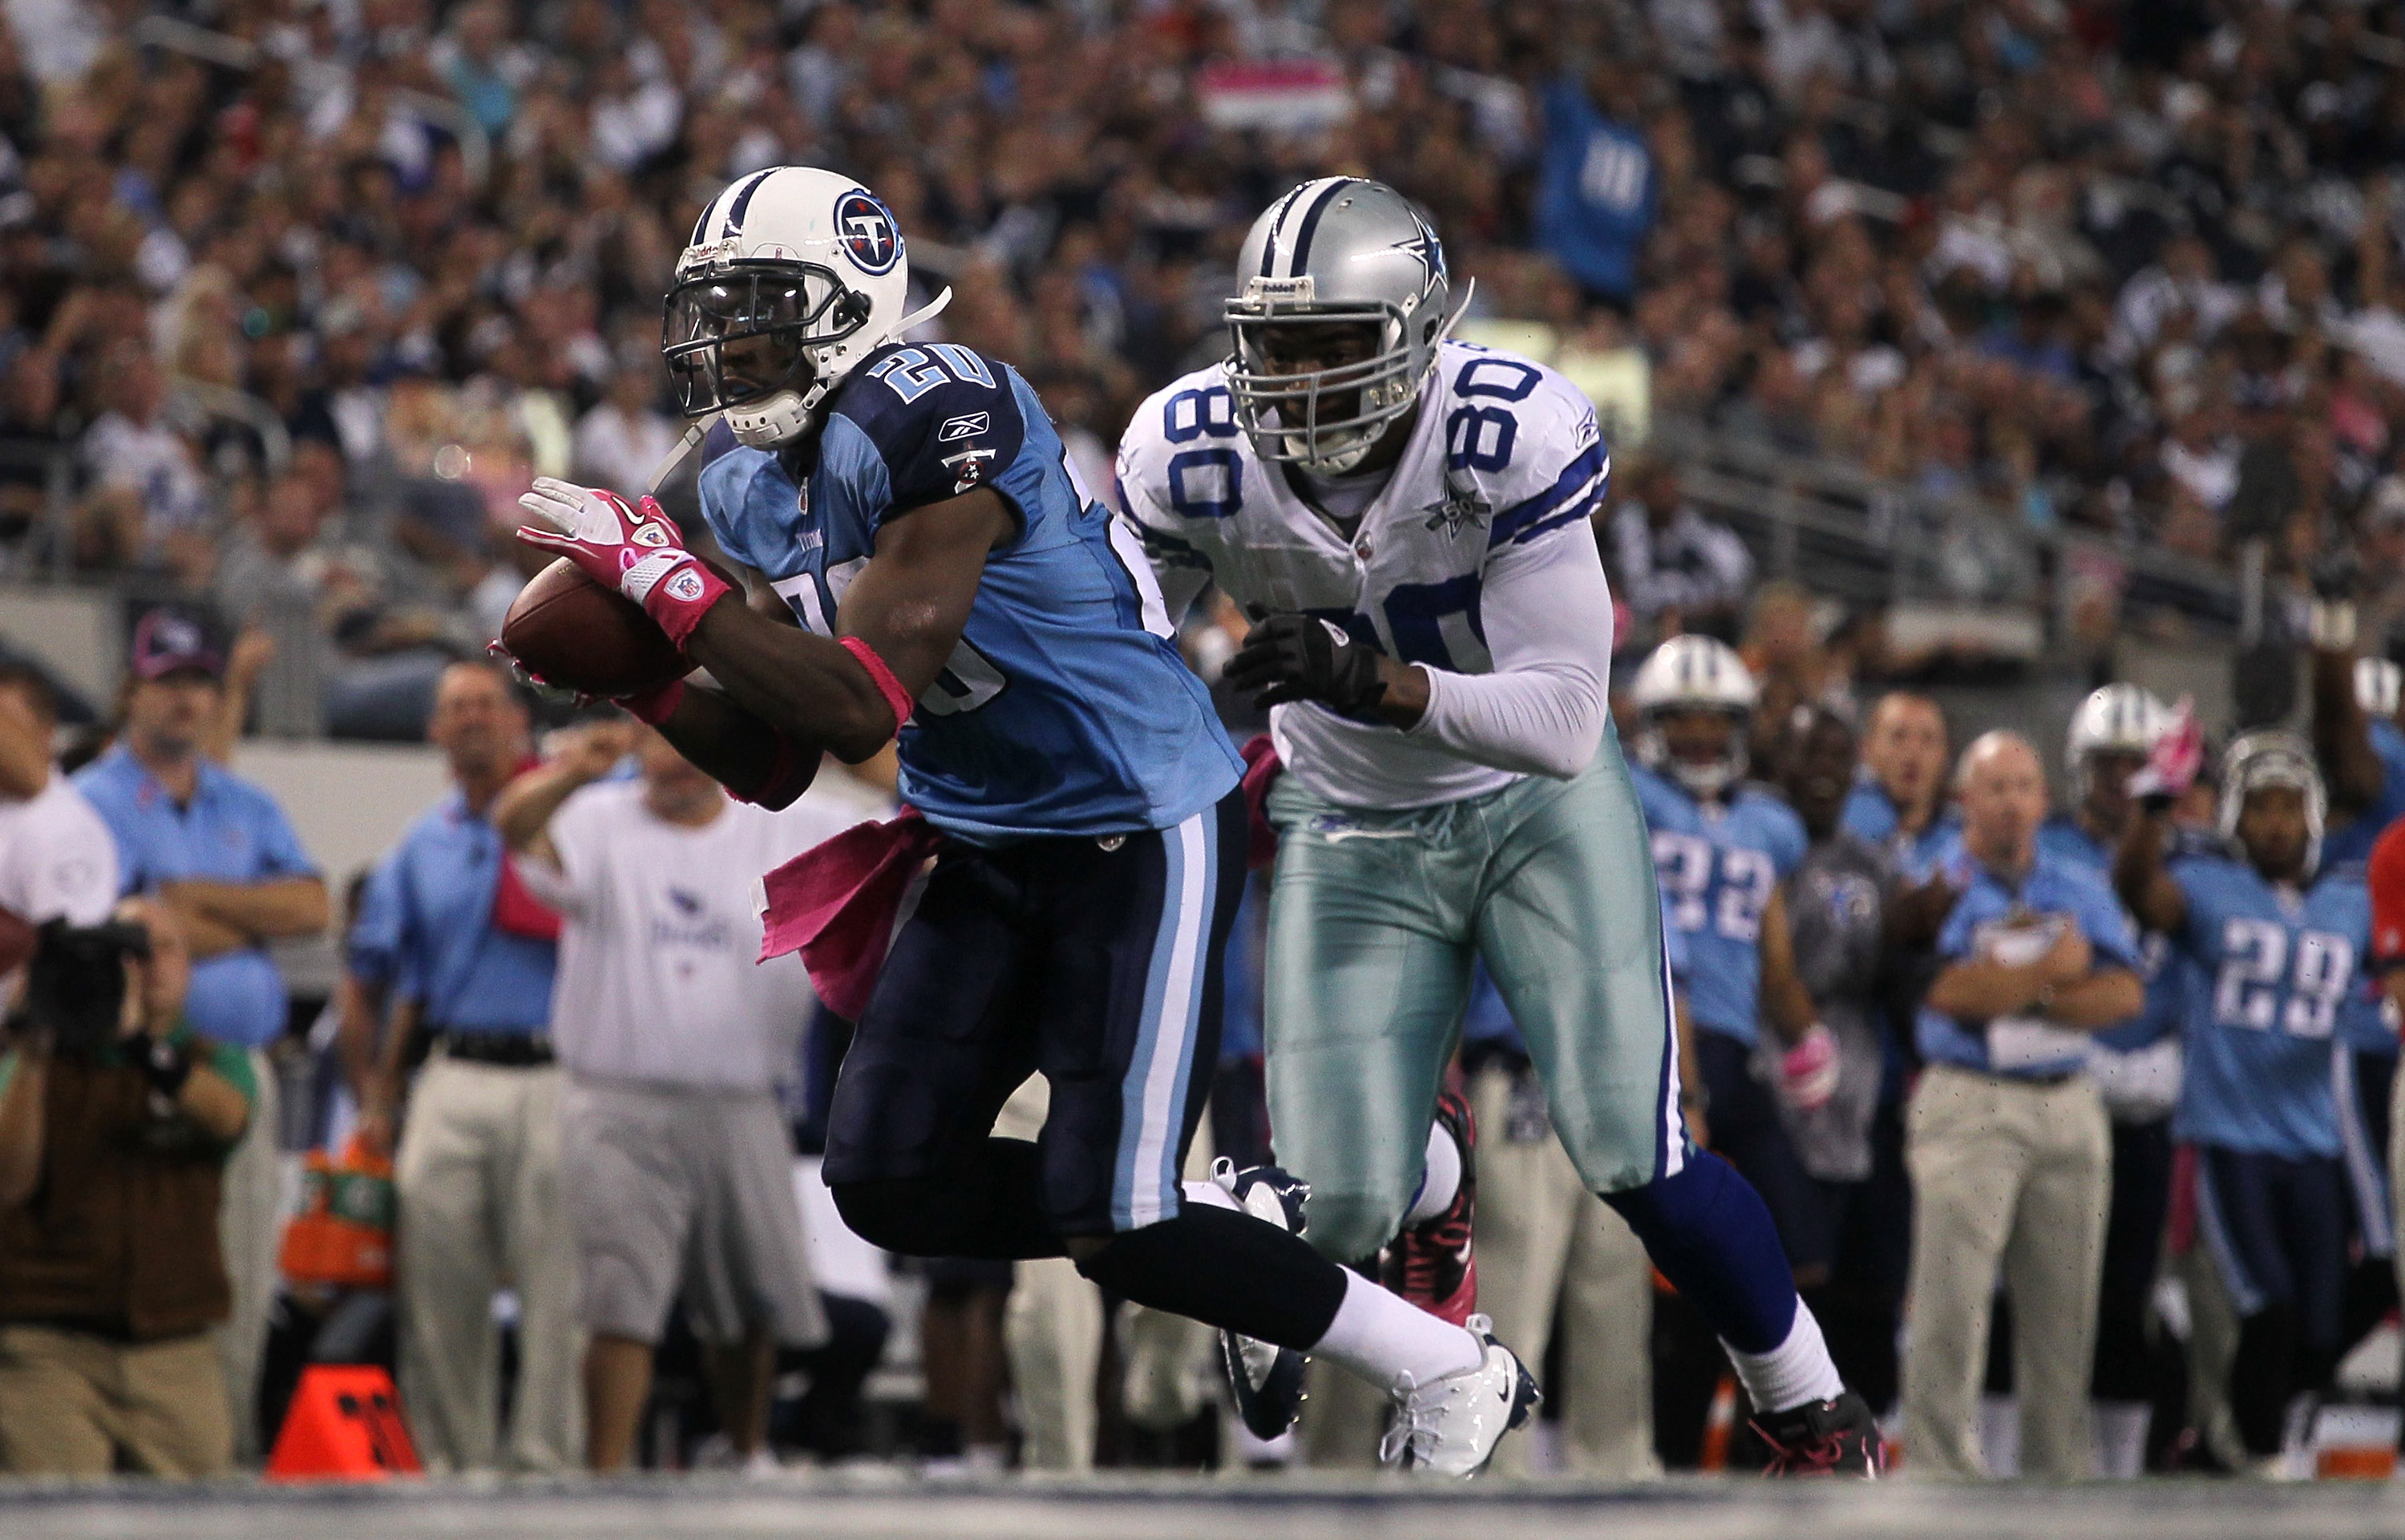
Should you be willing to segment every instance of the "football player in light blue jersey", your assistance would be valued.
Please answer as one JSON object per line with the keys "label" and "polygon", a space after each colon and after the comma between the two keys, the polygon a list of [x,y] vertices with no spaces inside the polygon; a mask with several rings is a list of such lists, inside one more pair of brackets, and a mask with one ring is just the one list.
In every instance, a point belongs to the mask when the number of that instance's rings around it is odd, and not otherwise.
{"label": "football player in light blue jersey", "polygon": [[1812,1244],[1820,1201],[1770,1096],[1751,1069],[1762,1020],[1770,1020],[1786,1044],[1782,1090],[1804,1106],[1823,1102],[1835,1081],[1836,1049],[1794,970],[1782,884],[1805,856],[1809,841],[1799,817],[1778,795],[1745,781],[1747,732],[1757,697],[1753,679],[1733,649],[1707,636],[1681,636],[1662,644],[1638,670],[1629,694],[1641,724],[1634,772],[1666,911],[1682,936],[1692,962],[1686,995],[1714,1147],[1763,1194],[1803,1285],[1826,1281],[1826,1249]]}
{"label": "football player in light blue jersey", "polygon": [[[2113,1123],[2112,1200],[2105,1238],[2092,1384],[2102,1476],[2125,1479],[2141,1474],[2157,1386],[2147,1324],[2173,1180],[2173,1146],[2169,1124],[2179,1087],[2179,1035],[2187,969],[2172,960],[2169,939],[2151,931],[2141,937],[2141,970],[2145,982],[2145,1010],[2136,1021],[2095,1035],[2087,1065]],[[2037,833],[2039,850],[2110,882],[2115,855],[2133,810],[2127,787],[2172,721],[2169,710],[2139,685],[2118,683],[2093,691],[2074,713],[2063,756],[2071,806],[2048,818]]]}
{"label": "football player in light blue jersey", "polygon": [[[781,807],[807,787],[825,753],[858,763],[898,737],[902,794],[922,818],[851,831],[778,874],[793,896],[770,924],[871,939],[821,980],[858,1020],[829,1109],[825,1177],[846,1222],[866,1239],[902,1253],[1009,1259],[1068,1255],[1092,1280],[1127,1298],[1335,1362],[1385,1390],[1398,1406],[1394,1462],[1438,1475],[1470,1476],[1537,1400],[1533,1378],[1491,1335],[1440,1321],[1322,1257],[1295,1234],[1284,1194],[1178,1181],[1217,1055],[1223,950],[1243,883],[1245,834],[1237,760],[1176,648],[1159,590],[1132,536],[1079,487],[1039,401],[1010,367],[965,346],[906,344],[907,254],[890,211],[857,181],[812,167],[778,167],[743,177],[703,209],[667,301],[663,356],[688,417],[724,419],[740,445],[702,474],[702,510],[722,546],[744,566],[751,603],[689,553],[657,505],[545,480],[524,502],[550,529],[520,533],[641,606],[711,682],[675,684],[626,704],[740,797]],[[1039,1069],[1051,1084],[1048,1120],[1034,1143],[991,1137],[1003,1100]],[[933,845],[935,859],[903,914],[901,886]]]}
{"label": "football player in light blue jersey", "polygon": [[2248,1453],[2276,1473],[2291,1397],[2322,1392],[2336,1363],[2347,1254],[2348,1196],[2333,1071],[2342,1053],[2342,1017],[2370,1006],[2362,984],[2370,939],[2370,900],[2358,868],[2323,869],[2319,859],[2326,809],[2324,785],[2310,746],[2291,734],[2261,731],[2233,742],[2223,760],[2219,826],[2228,852],[2165,856],[2166,820],[2153,815],[2134,820],[2117,858],[2116,885],[2143,924],[2166,935],[2199,971],[2188,1004],[2185,1080],[2173,1134],[2198,1147],[2197,1193],[2201,1231],[2243,1322],[2230,1385],[2230,1404]]}

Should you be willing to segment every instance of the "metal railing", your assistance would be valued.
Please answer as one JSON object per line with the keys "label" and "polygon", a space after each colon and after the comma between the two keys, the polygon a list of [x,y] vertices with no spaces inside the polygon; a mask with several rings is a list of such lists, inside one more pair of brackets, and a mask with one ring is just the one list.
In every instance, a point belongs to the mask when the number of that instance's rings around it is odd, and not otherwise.
{"label": "metal railing", "polygon": [[2085,571],[2114,586],[2123,608],[2219,641],[2235,641],[2243,615],[2238,575],[2215,564],[2079,530],[2033,529],[2010,511],[1973,497],[1940,498],[1877,477],[1857,465],[1784,451],[1753,439],[1723,433],[1690,417],[1657,416],[1648,447],[1679,463],[1686,495],[1734,528],[1754,552],[1764,575],[1800,583],[1815,593],[1867,608],[1916,601],[2023,611],[2036,616],[2051,643],[2065,641],[2068,579]]}

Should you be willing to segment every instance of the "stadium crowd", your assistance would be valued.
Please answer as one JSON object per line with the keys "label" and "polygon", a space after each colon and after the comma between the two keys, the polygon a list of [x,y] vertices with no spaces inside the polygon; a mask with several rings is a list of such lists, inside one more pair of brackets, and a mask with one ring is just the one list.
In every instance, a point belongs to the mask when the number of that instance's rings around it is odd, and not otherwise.
{"label": "stadium crowd", "polygon": [[[580,724],[536,752],[527,705],[479,658],[529,568],[507,537],[537,473],[634,488],[677,441],[657,361],[658,296],[697,211],[732,176],[785,162],[852,170],[893,205],[924,283],[954,287],[946,333],[1016,364],[1099,486],[1133,403],[1226,347],[1218,309],[1238,234],[1270,197],[1328,168],[1383,177],[1425,204],[1488,319],[1539,323],[1556,361],[1640,352],[1654,407],[1782,453],[1840,460],[1995,523],[2224,564],[2258,541],[2314,657],[2309,731],[2329,805],[2322,889],[2342,883],[2405,797],[2391,650],[2405,621],[2405,317],[2397,284],[2405,33],[2368,6],[1655,0],[1652,5],[1268,0],[1038,6],[300,0],[170,7],[22,0],[0,36],[0,541],[149,600],[105,751],[70,778],[49,768],[56,703],[36,672],[0,673],[0,908],[89,924],[134,895],[144,1045],[44,1085],[31,1038],[0,1067],[0,1463],[188,1473],[260,1458],[298,1359],[393,1361],[423,1454],[444,1468],[684,1462],[710,1428],[729,1459],[893,1448],[991,1463],[1015,1420],[1029,1462],[1192,1459],[1208,1379],[1190,1337],[1105,1311],[1089,1285],[970,1263],[917,1271],[921,1406],[874,1437],[860,1397],[888,1332],[891,1280],[814,1228],[808,1264],[760,1188],[762,1097],[806,1150],[843,1027],[765,997],[706,1067],[659,1056],[672,1011],[567,1025],[553,1002],[640,997],[649,982],[598,976],[606,858],[577,851],[579,797],[637,803],[660,851],[707,836],[765,868],[887,796],[869,781],[825,790],[781,824],[723,800],[614,727]],[[1666,637],[1742,642],[1747,758],[1800,843],[1783,862],[1799,986],[1839,1043],[1834,1099],[1691,1102],[1692,1123],[1762,1188],[1840,1365],[1929,1472],[2292,1467],[2340,1356],[2395,1306],[2384,1144],[2397,1046],[2369,984],[2337,965],[2336,1073],[2287,1162],[2343,1162],[2345,1184],[2273,1188],[2180,1098],[2175,1051],[2198,1001],[2120,997],[2212,899],[2152,868],[2123,785],[2174,728],[2159,703],[2116,692],[2068,746],[1954,742],[1934,700],[1880,688],[1880,660],[1683,499],[1674,464],[1626,454],[1597,536],[1616,585],[1629,673]],[[1482,1283],[1568,1388],[1552,1461],[1614,1476],[1733,1460],[1719,1350],[1595,1203],[1568,1202],[1508,1016],[1488,991],[1465,1024],[1464,1065],[1485,1128]],[[288,1004],[265,943],[329,928],[329,895],[274,800],[221,766],[251,711],[275,729],[433,742],[457,782],[346,905],[344,980],[320,1032],[368,1167],[396,1161],[397,1289],[279,1286],[277,1145],[330,1137],[278,1114]],[[22,1275],[49,1208],[27,1108],[95,1090],[120,1123],[173,1124],[171,1209],[80,1294]],[[607,1102],[598,1083],[630,1076],[728,1107],[726,1137],[643,1170],[603,1137],[683,1104]],[[1258,983],[1239,989],[1211,1127],[1221,1154],[1260,1154]],[[662,956],[757,952],[748,900],[693,882]],[[2313,1217],[2231,1275],[2232,1230],[2200,1187]],[[719,1392],[674,1438],[636,1433],[655,1359]],[[2121,572],[2057,572],[2076,637],[2110,637]],[[2043,954],[2000,962],[1986,929],[2032,909],[2074,916]],[[1369,1461],[1332,1389],[1303,1437],[1314,1462]],[[2057,994],[2097,996],[2095,1053],[2048,1038]],[[1211,678],[1239,620],[1206,607],[1188,621],[1188,656]],[[2237,832],[2206,782],[2173,810],[2196,840]],[[512,1427],[499,1429],[497,1308],[515,1339]],[[2020,1392],[2020,1430],[1973,1428],[1982,1390]],[[1632,744],[1697,702],[1624,700]],[[1960,1022],[2027,1017],[2019,1059]],[[2049,900],[1994,876],[2081,867]],[[1756,1027],[1696,1022],[1740,1067]],[[66,526],[51,525],[54,455],[70,457]],[[27,1440],[74,1406],[90,1438]],[[2186,1307],[2156,1307],[2165,1255]]]}

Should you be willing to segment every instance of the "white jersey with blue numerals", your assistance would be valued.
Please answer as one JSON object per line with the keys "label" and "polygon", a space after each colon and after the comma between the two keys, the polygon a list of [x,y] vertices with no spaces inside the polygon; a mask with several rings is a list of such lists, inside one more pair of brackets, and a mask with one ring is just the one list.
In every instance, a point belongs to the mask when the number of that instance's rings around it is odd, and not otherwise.
{"label": "white jersey with blue numerals", "polygon": [[2325,873],[2302,893],[2274,886],[2245,862],[2214,855],[2178,857],[2167,869],[2187,897],[2188,921],[2173,943],[2193,965],[2186,1026],[2186,1073],[2173,1137],[2233,1150],[2296,1158],[2342,1154],[2334,1081],[2344,1015],[2370,1008],[2361,984],[2370,939],[2370,901],[2358,867]]}
{"label": "white jersey with blue numerals", "polygon": [[1764,911],[1777,887],[1803,860],[1810,844],[1800,819],[1783,800],[1751,785],[1738,786],[1727,802],[1702,803],[1670,779],[1640,766],[1630,770],[1648,823],[1662,903],[1690,954],[1684,992],[1695,1024],[1751,1045],[1759,1037],[1760,931]]}
{"label": "white jersey with blue numerals", "polygon": [[1102,835],[1173,827],[1232,789],[1242,770],[1200,683],[1182,661],[1153,575],[1136,538],[1080,486],[1038,398],[1016,371],[962,346],[890,346],[870,356],[828,400],[822,433],[800,453],[737,449],[711,462],[699,476],[702,512],[727,554],[764,573],[809,629],[824,636],[886,521],[982,487],[1000,493],[1020,529],[989,555],[960,644],[899,735],[900,795],[940,829],[977,842],[1054,835]]}
{"label": "white jersey with blue numerals", "polygon": [[[1223,363],[1184,376],[1139,406],[1122,440],[1117,467],[1122,505],[1142,529],[1146,548],[1164,575],[1206,574],[1247,611],[1315,613],[1395,658],[1467,675],[1493,672],[1482,609],[1482,580],[1492,563],[1528,554],[1541,541],[1593,539],[1584,525],[1602,499],[1610,464],[1590,402],[1560,374],[1516,356],[1450,341],[1442,345],[1403,457],[1350,536],[1296,494],[1282,468],[1261,462],[1238,425]],[[1392,727],[1354,722],[1310,702],[1275,708],[1272,732],[1287,770],[1314,792],[1341,805],[1396,809],[1427,806],[1489,793],[1522,778]]]}

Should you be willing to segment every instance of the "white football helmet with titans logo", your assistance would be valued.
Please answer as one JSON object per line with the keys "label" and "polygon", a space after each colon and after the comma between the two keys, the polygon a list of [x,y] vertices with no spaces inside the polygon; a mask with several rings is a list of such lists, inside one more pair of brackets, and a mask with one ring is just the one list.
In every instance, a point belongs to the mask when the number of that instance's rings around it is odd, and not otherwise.
{"label": "white football helmet with titans logo", "polygon": [[[1640,762],[1674,779],[1697,797],[1713,797],[1743,778],[1748,768],[1747,732],[1760,696],[1757,684],[1737,651],[1722,642],[1704,635],[1681,635],[1664,643],[1638,668],[1629,694],[1640,724],[1635,746]],[[1699,711],[1724,714],[1734,724],[1725,752],[1704,764],[1681,760],[1669,752],[1661,720],[1670,713]]]}
{"label": "white football helmet with titans logo", "polygon": [[943,308],[950,290],[916,314],[905,314],[909,269],[902,232],[885,205],[855,179],[814,167],[784,166],[751,173],[728,187],[705,208],[679,261],[665,304],[663,353],[680,405],[691,420],[721,414],[741,444],[769,449],[805,434],[820,403],[866,356]]}

